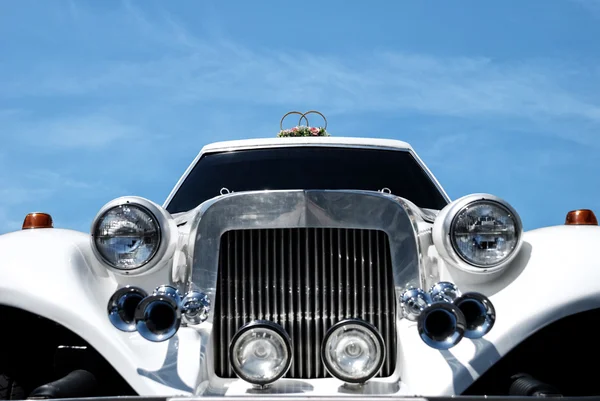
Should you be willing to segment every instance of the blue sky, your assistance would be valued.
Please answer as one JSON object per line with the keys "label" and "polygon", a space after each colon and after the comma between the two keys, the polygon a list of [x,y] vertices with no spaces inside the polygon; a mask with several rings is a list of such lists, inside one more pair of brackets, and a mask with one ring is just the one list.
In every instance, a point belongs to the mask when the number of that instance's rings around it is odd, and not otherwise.
{"label": "blue sky", "polygon": [[0,233],[19,229],[26,212],[45,211],[53,214],[55,226],[87,231],[97,210],[110,199],[124,195],[141,195],[161,204],[202,145],[217,140],[276,136],[281,115],[290,110],[318,109],[328,116],[330,133],[337,136],[367,136],[402,139],[410,143],[433,171],[453,199],[472,192],[488,192],[503,197],[517,208],[527,229],[563,223],[566,211],[577,208],[600,208],[600,0],[537,0],[437,2],[413,1],[197,1],[15,1],[0,2],[0,160]]}

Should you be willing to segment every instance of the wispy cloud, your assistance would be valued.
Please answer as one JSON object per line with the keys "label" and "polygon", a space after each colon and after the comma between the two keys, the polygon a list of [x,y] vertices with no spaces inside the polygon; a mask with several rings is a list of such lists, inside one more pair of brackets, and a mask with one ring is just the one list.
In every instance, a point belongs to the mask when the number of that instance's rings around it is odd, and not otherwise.
{"label": "wispy cloud", "polygon": [[143,140],[143,134],[137,126],[119,121],[116,117],[100,113],[76,115],[58,115],[54,116],[38,115],[34,111],[16,110],[0,111],[0,136],[6,141],[22,146],[44,148],[47,152],[54,149],[65,150],[89,150],[98,151],[103,149],[117,141],[134,140]]}
{"label": "wispy cloud", "polygon": [[[353,60],[299,52],[276,52],[265,49],[249,49],[227,40],[207,41],[195,36],[183,25],[167,14],[162,20],[152,20],[129,4],[127,10],[136,33],[171,51],[162,59],[107,61],[86,69],[73,68],[61,62],[39,65],[35,71],[27,71],[24,79],[2,83],[5,96],[121,96],[151,96],[162,101],[202,104],[218,101],[241,102],[286,107],[307,103],[328,110],[330,114],[364,112],[418,113],[462,117],[513,117],[531,119],[575,118],[600,123],[599,99],[586,99],[564,87],[563,76],[575,67],[556,60],[533,60],[516,63],[496,60],[485,57],[437,57],[431,55],[373,51],[369,54],[357,54]],[[582,72],[580,78],[598,82],[600,73]]]}
{"label": "wispy cloud", "polygon": [[570,0],[579,5],[596,17],[600,17],[600,0]]}
{"label": "wispy cloud", "polygon": [[[37,143],[44,146],[51,146],[63,149],[91,149],[98,151],[118,140],[125,140],[140,139],[140,133],[136,127],[116,121],[110,117],[101,115],[91,115],[87,116],[43,119],[35,123],[19,123],[20,138],[30,143]],[[40,135],[49,139],[40,144],[39,139]]]}
{"label": "wispy cloud", "polygon": [[135,91],[179,102],[210,103],[216,100],[260,103],[265,105],[292,106],[298,103],[311,103],[341,113],[372,111],[407,112],[467,117],[480,116],[502,116],[532,118],[579,118],[596,122],[600,122],[600,106],[560,87],[561,70],[547,69],[538,64],[513,65],[480,58],[462,59],[395,53],[376,53],[363,55],[359,58],[369,61],[356,64],[309,54],[293,54],[250,51],[224,43],[201,48],[181,57],[141,62],[124,62],[112,63],[99,70],[67,73],[64,68],[55,68],[39,82],[3,84],[6,89],[4,96],[102,96],[107,93],[116,94]]}
{"label": "wispy cloud", "polygon": [[29,172],[25,172],[22,177],[25,180],[34,184],[38,184],[42,183],[49,188],[55,188],[59,187],[62,189],[68,188],[85,190],[95,188],[96,186],[89,182],[79,180],[66,176],[55,171],[36,169]]}

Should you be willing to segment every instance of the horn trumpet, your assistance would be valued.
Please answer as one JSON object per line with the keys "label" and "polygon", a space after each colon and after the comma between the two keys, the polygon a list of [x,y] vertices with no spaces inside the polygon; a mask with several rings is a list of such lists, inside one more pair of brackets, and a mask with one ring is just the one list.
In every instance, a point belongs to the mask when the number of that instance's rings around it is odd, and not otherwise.
{"label": "horn trumpet", "polygon": [[182,312],[181,304],[182,300],[179,291],[173,287],[164,285],[157,288],[153,294],[143,299],[138,305],[135,312],[135,323],[137,330],[142,337],[153,342],[159,342],[168,340],[176,334],[181,324]]}
{"label": "horn trumpet", "polygon": [[495,309],[491,301],[483,294],[475,292],[466,293],[454,300],[454,303],[460,310],[465,317],[466,325],[464,336],[471,339],[477,339],[482,337],[490,331],[495,323],[496,317]]}
{"label": "horn trumpet", "polygon": [[417,320],[418,331],[421,338],[426,344],[435,349],[444,350],[454,347],[465,337],[471,339],[477,339],[482,337],[490,331],[494,325],[496,318],[496,311],[491,301],[483,294],[476,292],[461,293],[456,285],[450,282],[443,281],[436,283],[427,294],[421,289],[410,289],[404,292],[400,299],[403,315],[410,320]]}
{"label": "horn trumpet", "polygon": [[136,332],[135,313],[138,304],[148,295],[143,289],[132,286],[126,286],[116,291],[109,300],[107,308],[109,319],[113,326],[122,331],[127,332]]}
{"label": "horn trumpet", "polygon": [[421,312],[418,319],[417,326],[420,337],[426,344],[433,348],[440,350],[446,350],[458,344],[462,339],[464,335],[466,324],[466,319],[462,312],[455,304],[447,302],[440,301],[431,304]]}

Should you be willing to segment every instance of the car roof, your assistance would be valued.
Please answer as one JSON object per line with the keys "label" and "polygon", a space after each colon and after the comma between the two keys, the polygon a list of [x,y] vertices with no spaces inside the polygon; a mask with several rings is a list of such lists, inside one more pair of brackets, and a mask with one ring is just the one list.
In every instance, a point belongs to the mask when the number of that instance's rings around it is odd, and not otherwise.
{"label": "car roof", "polygon": [[292,146],[318,146],[367,147],[385,148],[393,150],[412,150],[412,147],[407,143],[399,140],[389,139],[350,137],[285,137],[283,138],[275,137],[273,138],[262,138],[224,141],[208,144],[202,148],[199,154],[252,148],[262,148]]}

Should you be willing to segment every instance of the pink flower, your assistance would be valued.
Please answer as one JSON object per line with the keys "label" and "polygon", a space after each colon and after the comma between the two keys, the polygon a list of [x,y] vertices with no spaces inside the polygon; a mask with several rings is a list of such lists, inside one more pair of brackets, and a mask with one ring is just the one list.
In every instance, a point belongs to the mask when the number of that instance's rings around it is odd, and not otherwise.
{"label": "pink flower", "polygon": [[299,129],[296,127],[295,127],[291,129],[291,132],[295,132]]}

